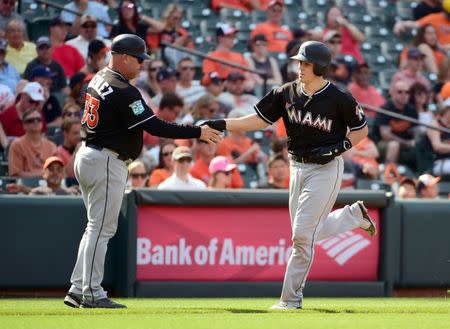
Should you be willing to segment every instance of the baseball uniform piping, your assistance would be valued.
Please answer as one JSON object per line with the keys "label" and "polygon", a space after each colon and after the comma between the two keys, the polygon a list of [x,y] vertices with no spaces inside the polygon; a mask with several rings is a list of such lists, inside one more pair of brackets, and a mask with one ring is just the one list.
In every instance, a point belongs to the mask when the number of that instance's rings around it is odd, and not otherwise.
{"label": "baseball uniform piping", "polygon": [[258,106],[254,106],[255,111],[257,112],[258,116],[271,125],[274,123],[272,122],[268,119],[261,113],[257,107]]}
{"label": "baseball uniform piping", "polygon": [[108,155],[107,160],[107,167],[106,176],[107,174],[106,183],[106,187],[105,202],[103,214],[102,219],[102,221],[98,235],[95,245],[92,258],[91,270],[89,282],[89,288],[91,293],[92,301],[93,302],[95,301],[92,289],[91,282],[92,284],[93,269],[95,257],[95,255],[98,243],[102,230],[104,223],[105,218],[108,199],[109,183],[109,161],[110,157]]}
{"label": "baseball uniform piping", "polygon": [[349,128],[351,132],[352,131],[358,130],[362,128],[366,125],[367,125],[367,121],[366,120],[363,124],[357,127]]}
{"label": "baseball uniform piping", "polygon": [[[311,257],[306,271],[301,282],[300,286],[295,292],[297,293],[302,287],[304,283],[305,279],[309,272],[313,260],[314,252],[314,243],[316,235],[317,228],[321,221],[320,219],[319,220],[316,225],[314,230],[311,245],[310,247],[311,251]],[[327,206],[330,201],[330,199],[336,189],[337,183],[339,179],[339,170],[340,164],[339,159],[337,159],[338,163],[337,174],[332,192],[326,204]],[[323,216],[326,207],[325,207],[322,212],[319,218]]]}
{"label": "baseball uniform piping", "polygon": [[149,120],[156,116],[157,115],[153,115],[149,117],[129,127],[128,126],[128,130],[129,130],[139,125],[140,124]]}

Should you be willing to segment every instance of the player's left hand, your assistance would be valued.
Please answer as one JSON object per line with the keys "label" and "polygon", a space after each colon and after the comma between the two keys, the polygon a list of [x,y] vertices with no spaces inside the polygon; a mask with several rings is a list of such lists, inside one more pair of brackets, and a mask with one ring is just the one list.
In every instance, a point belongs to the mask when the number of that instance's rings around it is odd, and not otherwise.
{"label": "player's left hand", "polygon": [[199,128],[201,128],[201,136],[198,138],[201,140],[207,142],[211,144],[215,144],[219,142],[222,138],[222,132],[212,128],[207,125],[203,125]]}
{"label": "player's left hand", "polygon": [[351,149],[352,145],[351,141],[347,138],[343,138],[345,139],[333,145],[320,147],[313,149],[308,157],[310,161],[315,163],[322,164],[326,164],[337,156],[346,151]]}
{"label": "player's left hand", "polygon": [[215,120],[208,120],[202,123],[200,126],[207,125],[212,128],[213,128],[222,132],[225,130],[226,130],[226,121],[222,119],[219,119]]}

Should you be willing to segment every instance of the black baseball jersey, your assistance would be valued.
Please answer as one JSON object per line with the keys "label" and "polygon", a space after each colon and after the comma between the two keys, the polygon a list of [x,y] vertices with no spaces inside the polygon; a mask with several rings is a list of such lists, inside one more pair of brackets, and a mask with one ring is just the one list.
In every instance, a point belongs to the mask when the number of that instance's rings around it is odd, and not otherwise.
{"label": "black baseball jersey", "polygon": [[308,156],[313,148],[324,146],[329,146],[343,140],[349,130],[358,130],[367,125],[363,110],[349,93],[340,90],[333,84],[329,82],[322,88],[310,96],[305,93],[297,80],[270,91],[255,107],[256,112],[266,123],[273,124],[282,116],[286,129],[287,135],[287,144],[289,153],[301,156]]}
{"label": "black baseball jersey", "polygon": [[127,158],[136,159],[142,151],[143,141],[143,129],[138,128],[139,125],[155,116],[152,110],[147,106],[140,93],[136,88],[129,84],[128,80],[119,73],[107,67],[95,74],[88,86],[85,97],[84,111],[81,121],[81,137],[86,141],[102,147],[108,148]]}

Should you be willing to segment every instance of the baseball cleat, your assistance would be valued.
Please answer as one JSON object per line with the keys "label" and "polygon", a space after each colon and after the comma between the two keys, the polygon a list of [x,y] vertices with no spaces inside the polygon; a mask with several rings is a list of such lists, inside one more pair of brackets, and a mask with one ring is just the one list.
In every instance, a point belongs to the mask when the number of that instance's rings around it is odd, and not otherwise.
{"label": "baseball cleat", "polygon": [[374,221],[372,220],[368,214],[368,211],[366,207],[364,206],[363,201],[357,201],[357,203],[361,210],[363,218],[364,221],[370,225],[366,228],[360,227],[367,232],[369,236],[375,236],[377,233],[376,225]]}
{"label": "baseball cleat", "polygon": [[81,303],[82,296],[81,295],[77,295],[73,293],[69,292],[65,297],[64,300],[64,304],[65,304],[70,307],[77,308],[79,308]]}
{"label": "baseball cleat", "polygon": [[269,308],[271,309],[269,310],[284,310],[297,309],[301,309],[302,307],[300,303],[298,302],[286,302],[280,301]]}
{"label": "baseball cleat", "polygon": [[82,302],[81,300],[80,308],[126,308],[126,306],[122,304],[117,303],[108,298],[105,298],[99,299],[93,302],[89,301],[83,297]]}

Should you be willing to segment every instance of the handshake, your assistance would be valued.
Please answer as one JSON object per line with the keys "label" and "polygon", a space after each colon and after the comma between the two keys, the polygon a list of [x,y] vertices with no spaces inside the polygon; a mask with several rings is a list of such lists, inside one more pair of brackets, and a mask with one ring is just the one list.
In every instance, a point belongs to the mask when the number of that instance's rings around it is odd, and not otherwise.
{"label": "handshake", "polygon": [[222,132],[225,130],[226,130],[226,121],[222,119],[217,119],[219,120],[208,120],[202,123],[201,126],[207,125],[209,127],[219,131]]}
{"label": "handshake", "polygon": [[203,141],[211,144],[215,144],[219,142],[222,138],[221,134],[225,129],[226,131],[226,121],[222,119],[218,119],[220,120],[208,120],[204,122],[200,125],[201,127],[201,134],[199,138],[199,139]]}

